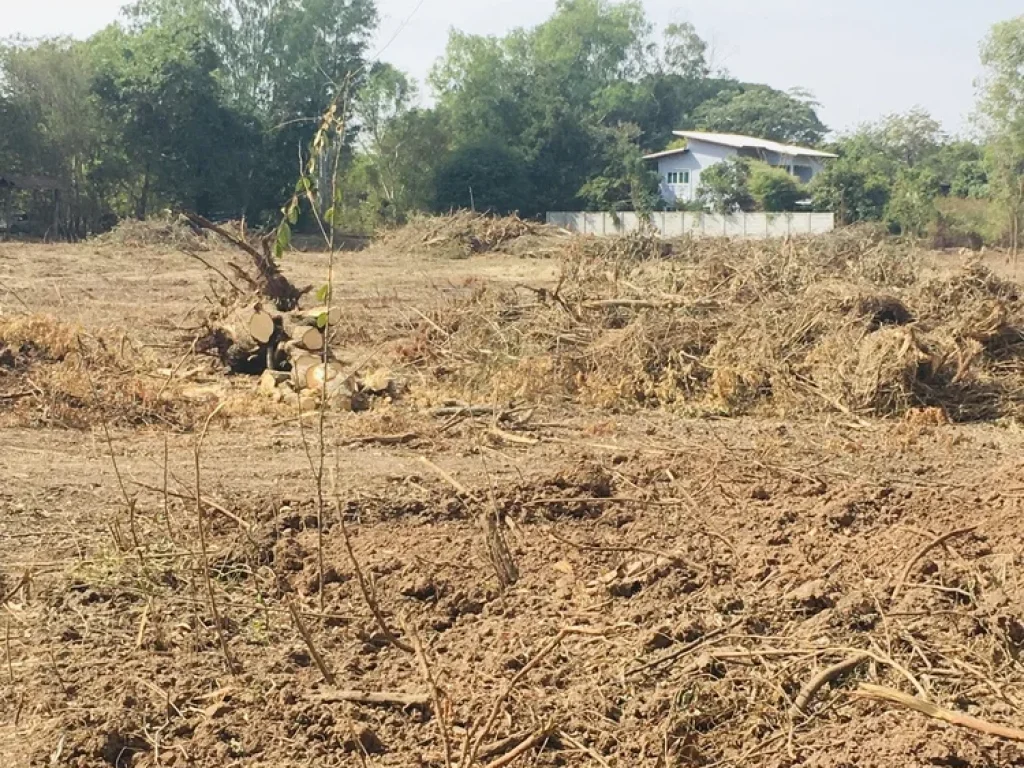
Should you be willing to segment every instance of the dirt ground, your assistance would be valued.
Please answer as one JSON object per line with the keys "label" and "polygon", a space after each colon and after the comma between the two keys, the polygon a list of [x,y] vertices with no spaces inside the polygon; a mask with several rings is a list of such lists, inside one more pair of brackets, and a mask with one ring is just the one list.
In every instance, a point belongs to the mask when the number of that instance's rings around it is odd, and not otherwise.
{"label": "dirt ground", "polygon": [[[992,726],[1024,728],[1024,532],[1024,433],[1014,421],[950,424],[939,418],[863,419],[839,412],[814,418],[687,418],[668,409],[624,410],[546,400],[521,420],[433,412],[410,373],[410,395],[360,413],[328,413],[321,456],[317,415],[275,410],[215,414],[198,451],[200,428],[178,429],[159,424],[69,429],[42,421],[10,420],[0,430],[0,766],[196,766],[692,766],[867,768],[873,766],[1024,767],[1024,732],[992,733]],[[176,366],[211,272],[173,249],[0,243],[0,317],[42,312],[141,349],[154,366]],[[336,291],[354,356],[368,355],[420,322],[433,302],[484,284],[555,286],[557,260],[486,253],[460,260],[374,248],[338,257]],[[324,281],[324,254],[289,254],[284,270],[298,284]],[[870,697],[863,683],[901,692],[932,715]],[[990,266],[1016,280],[1014,267],[995,255]],[[951,714],[976,718],[963,726],[941,719]],[[196,402],[199,425],[215,404]],[[234,390],[255,390],[253,381],[232,381]]]}

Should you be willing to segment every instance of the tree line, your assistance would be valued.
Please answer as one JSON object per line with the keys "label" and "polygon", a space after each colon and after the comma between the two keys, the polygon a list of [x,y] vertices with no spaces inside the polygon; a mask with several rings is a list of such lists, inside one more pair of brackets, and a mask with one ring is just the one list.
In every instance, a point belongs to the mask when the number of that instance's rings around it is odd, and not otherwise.
{"label": "tree line", "polygon": [[255,223],[272,221],[293,189],[300,163],[324,106],[343,91],[350,121],[340,159],[342,199],[334,218],[340,228],[361,232],[402,221],[415,212],[467,207],[536,216],[547,210],[652,210],[661,206],[655,169],[642,155],[673,146],[672,130],[695,129],[741,133],[832,150],[841,156],[807,190],[781,171],[737,161],[708,172],[700,205],[728,209],[786,210],[805,198],[847,221],[882,220],[896,231],[969,230],[989,239],[1019,237],[1024,195],[1024,16],[997,25],[981,49],[986,75],[979,101],[980,139],[954,139],[920,109],[888,117],[830,141],[810,93],[739,81],[717,66],[708,45],[688,23],[655,30],[637,0],[559,0],[550,19],[496,38],[453,31],[427,82],[434,101],[425,107],[416,83],[392,66],[371,60],[369,46],[378,21],[373,0],[139,0],[126,8],[124,19],[87,39],[9,40],[0,49],[0,172],[51,176],[65,184],[62,226],[71,237],[97,232],[123,216],[145,217],[165,208],[185,207],[212,218],[245,218]]}

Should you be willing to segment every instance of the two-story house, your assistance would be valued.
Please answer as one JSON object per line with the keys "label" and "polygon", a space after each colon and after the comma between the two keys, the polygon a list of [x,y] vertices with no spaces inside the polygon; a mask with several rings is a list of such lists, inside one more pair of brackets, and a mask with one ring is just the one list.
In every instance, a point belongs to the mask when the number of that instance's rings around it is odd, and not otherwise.
{"label": "two-story house", "polygon": [[657,160],[661,195],[668,203],[687,202],[696,199],[700,185],[700,177],[703,170],[732,156],[741,156],[763,161],[770,165],[784,168],[805,184],[824,169],[824,161],[838,156],[827,152],[743,135],[674,130],[673,135],[686,139],[686,147],[667,150],[645,156],[645,160]]}

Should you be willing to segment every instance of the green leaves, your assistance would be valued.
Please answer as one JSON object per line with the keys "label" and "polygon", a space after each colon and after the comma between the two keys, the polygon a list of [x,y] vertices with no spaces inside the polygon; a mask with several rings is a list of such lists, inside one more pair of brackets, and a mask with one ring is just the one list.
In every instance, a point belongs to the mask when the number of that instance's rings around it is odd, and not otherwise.
{"label": "green leaves", "polygon": [[274,252],[275,258],[281,258],[290,245],[292,236],[292,229],[287,219],[281,222],[278,228],[277,235],[274,247]]}
{"label": "green leaves", "polygon": [[318,302],[322,304],[328,304],[331,299],[331,288],[329,284],[324,284],[316,291],[315,295]]}

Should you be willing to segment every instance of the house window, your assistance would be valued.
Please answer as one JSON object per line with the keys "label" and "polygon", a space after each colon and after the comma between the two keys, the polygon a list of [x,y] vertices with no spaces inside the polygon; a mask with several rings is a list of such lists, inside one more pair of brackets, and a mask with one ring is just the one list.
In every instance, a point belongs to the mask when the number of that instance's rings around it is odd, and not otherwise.
{"label": "house window", "polygon": [[670,185],[685,184],[689,184],[690,180],[690,175],[689,171],[672,171],[666,173],[666,183]]}
{"label": "house window", "polygon": [[809,183],[813,177],[813,168],[805,165],[793,165],[792,167],[793,175],[797,177],[801,183]]}

